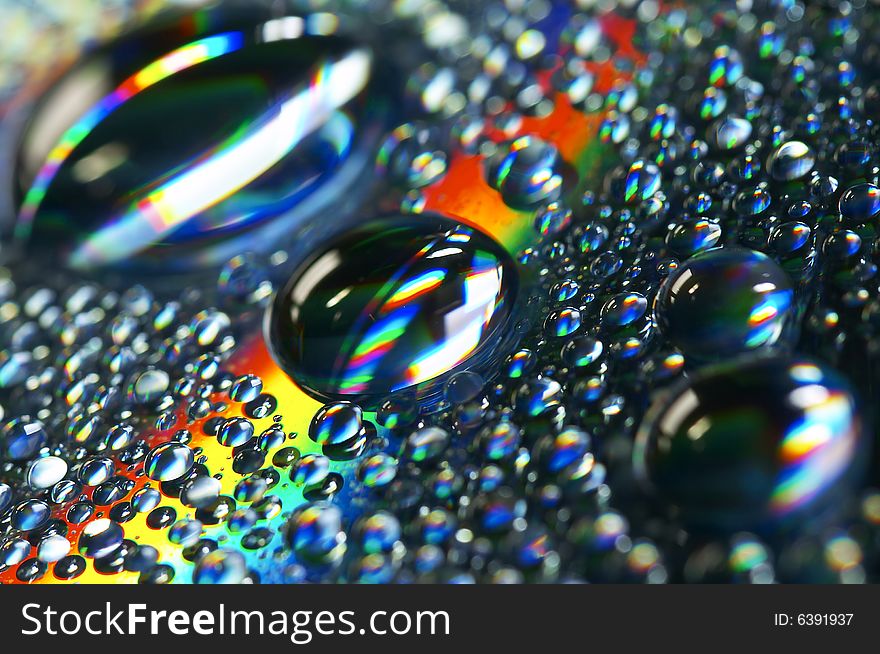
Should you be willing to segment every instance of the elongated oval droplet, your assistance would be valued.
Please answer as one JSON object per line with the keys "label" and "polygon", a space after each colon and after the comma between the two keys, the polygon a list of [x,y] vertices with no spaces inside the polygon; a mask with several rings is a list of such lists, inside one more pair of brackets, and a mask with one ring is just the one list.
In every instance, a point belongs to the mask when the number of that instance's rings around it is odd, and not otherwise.
{"label": "elongated oval droplet", "polygon": [[[68,265],[78,268],[131,265],[181,269],[220,263],[239,251],[229,241],[260,226],[268,229],[264,243],[276,247],[279,235],[289,237],[328,200],[326,185],[352,179],[351,167],[363,142],[366,126],[379,109],[369,88],[372,53],[340,35],[309,35],[309,23],[296,15],[261,22],[259,9],[243,15],[213,11],[147,27],[93,52],[61,78],[37,104],[20,141],[17,161],[18,239],[59,252]],[[259,241],[249,239],[249,250],[259,246]]]}
{"label": "elongated oval droplet", "polygon": [[278,363],[303,389],[322,399],[357,399],[364,405],[379,402],[394,391],[412,387],[425,394],[434,388],[433,381],[462,366],[479,366],[491,358],[501,340],[512,333],[510,319],[519,282],[514,261],[497,242],[477,230],[448,219],[424,214],[415,216],[393,215],[374,219],[333,239],[296,271],[277,296],[270,311],[267,339]]}

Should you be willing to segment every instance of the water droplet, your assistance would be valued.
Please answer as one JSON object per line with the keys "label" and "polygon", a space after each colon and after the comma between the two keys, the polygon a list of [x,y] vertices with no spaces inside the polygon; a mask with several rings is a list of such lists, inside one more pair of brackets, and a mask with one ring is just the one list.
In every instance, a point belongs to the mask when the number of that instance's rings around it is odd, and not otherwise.
{"label": "water droplet", "polygon": [[422,216],[393,216],[376,219],[335,239],[295,273],[275,299],[268,323],[268,338],[277,361],[294,380],[313,395],[335,399],[358,398],[360,402],[378,403],[393,391],[413,387],[427,394],[435,389],[431,382],[466,362],[479,364],[490,359],[507,331],[518,287],[516,265],[499,245],[480,232],[445,219]]}
{"label": "water droplet", "polygon": [[187,480],[181,489],[180,498],[181,503],[188,507],[201,508],[209,507],[219,498],[222,487],[220,480],[206,475],[199,475]]}
{"label": "water droplet", "polygon": [[860,467],[861,423],[847,384],[837,374],[811,361],[799,359],[759,358],[755,360],[706,368],[672,391],[657,397],[637,436],[634,459],[638,475],[653,488],[664,501],[679,508],[689,523],[700,526],[733,529],[772,527],[796,513],[814,512],[822,505],[831,506],[846,488],[850,476]]}
{"label": "water droplet", "polygon": [[640,159],[635,161],[626,168],[622,169],[613,177],[611,185],[613,193],[622,201],[629,204],[636,204],[648,199],[656,193],[660,187],[661,177],[659,168],[653,163]]}
{"label": "water droplet", "polygon": [[513,395],[514,407],[519,414],[527,418],[535,418],[553,410],[561,404],[563,394],[561,385],[554,380],[546,378],[537,378],[528,380],[516,389]]}
{"label": "water droplet", "polygon": [[851,223],[863,223],[880,213],[880,188],[870,183],[863,183],[847,188],[840,197],[839,208],[841,215]]}
{"label": "water droplet", "polygon": [[[618,294],[612,297],[605,303],[600,311],[600,324],[605,329],[614,330],[629,325],[638,321],[645,315],[648,305],[647,299],[640,293],[632,292]],[[601,344],[599,344],[599,353],[601,353]]]}
{"label": "water droplet", "polygon": [[245,557],[240,552],[226,549],[216,549],[201,557],[198,561],[193,572],[193,584],[239,584],[243,583],[248,573]]}
{"label": "water droplet", "polygon": [[484,456],[491,461],[500,461],[512,458],[518,449],[521,441],[521,433],[518,427],[511,422],[503,420],[486,427],[478,434],[477,441]]}
{"label": "water droplet", "polygon": [[81,466],[78,477],[81,483],[88,486],[97,486],[108,480],[113,473],[114,468],[113,461],[107,458],[94,458],[84,462]]}
{"label": "water droplet", "polygon": [[218,431],[217,435],[217,439],[220,444],[229,447],[238,447],[245,444],[254,437],[254,424],[245,418],[239,417],[234,417],[225,421]]}
{"label": "water droplet", "polygon": [[41,527],[49,520],[51,513],[48,505],[41,500],[32,498],[23,501],[12,510],[10,518],[10,522],[13,528],[23,531],[29,531],[37,529]]}
{"label": "water droplet", "polygon": [[89,558],[100,559],[110,554],[122,544],[124,535],[123,528],[108,518],[99,518],[87,524],[80,535],[78,543],[80,553]]}
{"label": "water droplet", "polygon": [[437,427],[425,427],[414,432],[407,438],[404,447],[403,458],[419,464],[434,462],[444,454],[450,443],[450,434],[444,429]]}
{"label": "water droplet", "polygon": [[291,468],[290,478],[293,483],[298,486],[313,487],[323,482],[329,474],[330,466],[330,461],[326,456],[311,454],[303,455]]}
{"label": "water droplet", "polygon": [[376,488],[385,486],[391,482],[396,477],[398,465],[396,459],[384,453],[378,453],[365,459],[360,464],[357,471],[357,477],[367,488]]}
{"label": "water droplet", "polygon": [[500,148],[487,164],[487,175],[489,184],[500,192],[505,203],[514,208],[528,209],[542,203],[547,203],[557,200],[561,192],[562,178],[560,171],[561,160],[558,152],[554,146],[534,136],[523,136]]}
{"label": "water droplet", "polygon": [[361,408],[349,402],[337,402],[322,407],[314,416],[309,427],[309,437],[315,442],[323,446],[342,446],[362,437],[364,432],[363,417]]}
{"label": "water droplet", "polygon": [[[341,36],[310,33],[310,24],[297,17],[298,30],[278,29],[281,20],[258,10],[246,19],[214,9],[209,14],[158,22],[92,51],[44,94],[24,134],[18,156],[19,202],[18,237],[59,248],[67,264],[81,268],[137,262],[157,270],[183,269],[221,263],[229,257],[230,239],[245,232],[254,246],[253,230],[258,224],[288,238],[328,200],[318,191],[341,178],[352,179],[353,153],[375,139],[373,124],[377,107],[368,105],[371,53]],[[262,240],[275,246],[276,237]]]}
{"label": "water droplet", "polygon": [[581,325],[581,314],[579,310],[571,307],[566,307],[551,312],[547,317],[544,324],[544,329],[546,334],[551,337],[565,337],[577,331]]}
{"label": "water droplet", "polygon": [[174,442],[168,442],[156,446],[147,456],[144,463],[144,471],[149,478],[161,482],[173,481],[179,479],[188,473],[194,464],[194,452],[185,444]]}
{"label": "water droplet", "polygon": [[4,514],[11,504],[13,500],[13,493],[11,487],[7,484],[0,482],[0,514]]}
{"label": "water droplet", "polygon": [[342,528],[342,514],[338,507],[320,502],[305,505],[294,511],[287,523],[286,532],[287,542],[301,563],[328,563],[340,559],[346,549],[346,535]]}
{"label": "water droplet", "polygon": [[48,436],[42,423],[35,421],[28,421],[19,419],[8,424],[3,431],[3,451],[6,458],[15,461],[27,460],[33,458],[48,441]]}
{"label": "water droplet", "polygon": [[56,562],[68,555],[71,548],[71,544],[65,536],[54,534],[40,540],[37,550],[37,555],[40,560],[47,563]]}
{"label": "water droplet", "polygon": [[235,402],[249,402],[255,399],[261,392],[263,385],[261,380],[253,374],[247,374],[235,380],[229,392],[230,399]]}
{"label": "water droplet", "polygon": [[437,130],[420,123],[406,123],[393,130],[383,144],[377,156],[377,172],[381,175],[387,176],[391,182],[407,189],[415,189],[427,186],[441,178],[445,174],[447,166],[446,154],[441,147],[440,135]]}
{"label": "water droplet", "polygon": [[752,125],[748,120],[734,115],[729,115],[719,119],[710,126],[706,139],[709,144],[721,151],[732,151],[743,147],[748,141],[752,134]]}
{"label": "water droplet", "polygon": [[712,248],[719,242],[722,236],[722,229],[720,224],[704,219],[688,220],[674,226],[666,235],[666,244],[677,254],[684,256],[689,256],[698,252]]}
{"label": "water droplet", "polygon": [[78,555],[68,555],[57,561],[54,567],[54,574],[58,579],[65,580],[73,579],[81,575],[86,570],[86,562],[84,558]]}
{"label": "water droplet", "polygon": [[170,385],[170,378],[167,372],[157,369],[147,369],[135,375],[128,387],[128,395],[131,400],[137,404],[146,405],[153,404],[162,398],[169,389]]}
{"label": "water droplet", "polygon": [[28,469],[27,476],[28,485],[35,490],[43,490],[51,487],[64,478],[68,470],[67,462],[62,458],[55,456],[49,456],[35,460]]}
{"label": "water droplet", "polygon": [[687,355],[710,359],[715,359],[772,345],[779,340],[794,311],[794,293],[790,279],[778,265],[762,253],[739,248],[716,248],[698,254],[686,261],[665,280],[659,291],[655,305],[655,319],[663,333]]}
{"label": "water droplet", "polygon": [[767,168],[774,179],[787,182],[802,178],[812,170],[816,162],[816,158],[809,146],[799,141],[788,141],[780,146],[769,155],[767,162]]}
{"label": "water droplet", "polygon": [[352,531],[365,553],[389,552],[400,539],[402,532],[400,523],[394,515],[386,511],[378,511],[372,514],[362,517],[354,525]]}

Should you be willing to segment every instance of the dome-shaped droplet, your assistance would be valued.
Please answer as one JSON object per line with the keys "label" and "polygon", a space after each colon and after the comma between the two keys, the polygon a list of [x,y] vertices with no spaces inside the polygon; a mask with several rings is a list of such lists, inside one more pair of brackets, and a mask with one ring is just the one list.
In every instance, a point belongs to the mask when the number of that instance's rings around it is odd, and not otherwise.
{"label": "dome-shaped droplet", "polygon": [[175,442],[168,442],[159,445],[149,452],[144,463],[144,471],[149,478],[159,482],[173,481],[183,477],[192,467],[194,463],[194,453],[187,445]]}
{"label": "dome-shaped droplet", "polygon": [[217,432],[217,438],[221,445],[229,447],[237,447],[245,444],[253,437],[255,432],[253,424],[245,418],[241,417],[234,417],[225,421]]}
{"label": "dome-shaped droplet", "polygon": [[71,548],[71,544],[65,536],[58,534],[51,534],[41,540],[38,545],[37,550],[38,559],[44,562],[55,562],[60,560],[69,554]]}
{"label": "dome-shaped droplet", "polygon": [[428,426],[418,430],[409,435],[404,444],[403,458],[419,464],[433,462],[445,453],[450,443],[450,434],[445,430],[439,427]]}
{"label": "dome-shaped droplet", "polygon": [[4,514],[12,503],[13,499],[13,492],[10,486],[7,484],[0,482],[0,514]]}
{"label": "dome-shaped droplet", "polygon": [[203,508],[211,506],[219,498],[222,487],[220,480],[206,475],[199,475],[187,480],[181,489],[180,496],[181,503],[187,506],[197,508]]}
{"label": "dome-shaped droplet", "polygon": [[25,531],[29,531],[37,529],[45,524],[49,519],[51,514],[49,506],[41,500],[32,498],[23,501],[12,510],[10,517],[10,523],[14,529]]}
{"label": "dome-shaped droplet", "polygon": [[153,404],[158,400],[163,397],[168,390],[170,385],[170,378],[168,373],[163,370],[149,368],[134,375],[131,380],[128,387],[127,392],[129,399],[134,403],[141,405],[148,405]]}
{"label": "dome-shaped droplet", "polygon": [[640,159],[617,172],[612,181],[612,191],[620,201],[630,204],[639,203],[653,196],[660,188],[661,177],[659,168],[654,164],[642,159]]}
{"label": "dome-shaped droplet", "polygon": [[4,427],[2,444],[4,457],[14,461],[32,459],[48,441],[48,436],[42,423],[37,421],[15,420]]}
{"label": "dome-shaped droplet", "polygon": [[880,213],[880,188],[871,183],[861,183],[846,189],[840,197],[839,206],[840,213],[844,218],[853,223],[863,223]]}
{"label": "dome-shaped droplet", "polygon": [[420,390],[433,385],[425,384],[468,362],[475,368],[492,357],[501,339],[510,334],[510,318],[518,286],[516,265],[498,243],[476,230],[446,219],[424,215],[414,216],[392,216],[375,219],[334,239],[294,273],[275,299],[268,323],[268,339],[276,359],[287,373],[307,391],[319,397],[379,402],[395,390],[414,387]]}
{"label": "dome-shaped droplet", "polygon": [[809,226],[802,222],[798,221],[790,221],[777,226],[771,233],[768,240],[769,245],[778,253],[782,255],[787,255],[795,252],[801,249],[810,239],[812,231]]}
{"label": "dome-shaped droplet", "polygon": [[330,471],[330,461],[328,457],[322,455],[308,454],[303,456],[292,466],[290,476],[291,481],[296,485],[308,487],[315,486],[323,482],[327,477]]}
{"label": "dome-shaped droplet", "polygon": [[358,520],[354,526],[353,531],[365,552],[370,553],[390,551],[401,535],[401,525],[398,519],[392,514],[386,511],[377,511]]}
{"label": "dome-shaped droplet", "polygon": [[774,344],[778,341],[794,310],[794,291],[789,277],[773,260],[761,253],[740,248],[715,248],[698,254],[687,260],[665,280],[659,291],[654,307],[655,319],[663,333],[687,355],[710,359],[724,357]]}
{"label": "dome-shaped droplet", "polygon": [[719,241],[723,235],[721,225],[706,219],[686,220],[675,226],[666,233],[666,244],[677,254],[684,256],[689,256],[697,252],[713,248]]}
{"label": "dome-shaped droplet", "polygon": [[396,459],[384,453],[378,453],[365,459],[359,466],[357,472],[357,477],[363,484],[369,488],[375,488],[385,486],[391,482],[397,476],[398,463]]}
{"label": "dome-shaped droplet", "polygon": [[780,146],[769,155],[767,162],[767,168],[774,179],[781,181],[793,181],[801,178],[811,171],[815,164],[816,158],[809,146],[799,141],[788,141]]}
{"label": "dome-shaped droplet", "polygon": [[[230,239],[247,232],[249,247],[277,247],[278,237],[290,238],[334,195],[319,192],[365,166],[366,157],[353,155],[378,139],[370,83],[371,51],[327,30],[326,22],[308,21],[296,16],[280,17],[250,6],[248,11],[222,9],[158,22],[91,51],[41,97],[22,137],[18,154],[17,189],[19,213],[16,234],[37,247],[55,247],[68,265],[83,268],[131,263],[166,270],[220,264],[237,252]],[[255,226],[266,227],[264,240],[252,238]]]}
{"label": "dome-shaped droplet", "polygon": [[553,145],[533,136],[522,136],[509,144],[500,146],[499,152],[494,155],[488,163],[487,175],[490,185],[499,191],[505,203],[514,208],[531,208],[538,204],[557,200],[561,192],[562,178],[560,170],[561,160],[558,152]]}
{"label": "dome-shaped droplet", "polygon": [[[600,322],[604,329],[612,330],[629,325],[639,320],[645,315],[648,305],[647,299],[639,293],[634,292],[630,293],[620,293],[610,298],[603,306],[600,312]],[[598,351],[601,351],[601,343]]]}
{"label": "dome-shaped droplet", "polygon": [[108,518],[99,518],[87,524],[79,536],[78,544],[80,553],[90,558],[99,559],[111,553],[122,544],[124,533],[122,527]]}
{"label": "dome-shaped droplet", "polygon": [[561,354],[563,361],[568,365],[577,368],[583,368],[591,366],[600,359],[604,350],[604,346],[601,341],[590,336],[581,336],[568,341],[562,349]]}
{"label": "dome-shaped droplet", "polygon": [[752,135],[752,124],[747,120],[737,116],[729,115],[719,119],[711,125],[707,134],[707,142],[718,150],[725,151],[730,151],[738,149],[744,146]]}
{"label": "dome-shaped droplet", "polygon": [[259,395],[262,390],[263,385],[261,380],[254,375],[250,374],[239,377],[234,381],[232,386],[229,391],[229,396],[232,401],[237,402],[249,402],[255,399]]}
{"label": "dome-shaped droplet", "polygon": [[581,312],[577,309],[570,307],[566,307],[557,310],[551,311],[545,320],[544,325],[544,331],[547,336],[552,337],[562,337],[570,335],[580,328],[582,319]]}
{"label": "dome-shaped droplet", "polygon": [[68,468],[67,462],[62,458],[55,456],[49,456],[35,460],[28,469],[27,476],[28,485],[35,490],[40,490],[51,488],[67,474]]}
{"label": "dome-shaped droplet", "polygon": [[244,581],[248,573],[245,557],[238,551],[223,549],[216,549],[206,554],[199,559],[193,572],[193,584],[239,584]]}
{"label": "dome-shaped droplet", "polygon": [[364,429],[362,411],[359,407],[349,402],[338,402],[323,406],[313,418],[309,428],[309,437],[315,442],[321,445],[343,445],[360,437]]}
{"label": "dome-shaped droplet", "polygon": [[706,527],[735,529],[771,527],[793,514],[815,511],[820,505],[838,502],[847,489],[848,477],[860,468],[861,424],[856,405],[846,383],[835,373],[812,361],[763,357],[704,369],[688,381],[656,398],[637,436],[634,458],[637,474],[690,523]]}
{"label": "dome-shaped droplet", "polygon": [[300,507],[293,513],[287,523],[287,542],[301,563],[326,563],[338,559],[345,551],[346,535],[342,528],[342,514],[339,508],[331,504],[315,503]]}
{"label": "dome-shaped droplet", "polygon": [[392,131],[383,144],[377,156],[377,173],[388,177],[391,182],[407,189],[421,188],[435,182],[446,172],[447,160],[442,144],[440,132],[436,129],[420,123],[405,123]]}
{"label": "dome-shaped droplet", "polygon": [[104,457],[98,457],[86,461],[81,465],[78,476],[81,483],[88,486],[96,486],[101,484],[109,479],[113,473],[114,465],[111,459]]}

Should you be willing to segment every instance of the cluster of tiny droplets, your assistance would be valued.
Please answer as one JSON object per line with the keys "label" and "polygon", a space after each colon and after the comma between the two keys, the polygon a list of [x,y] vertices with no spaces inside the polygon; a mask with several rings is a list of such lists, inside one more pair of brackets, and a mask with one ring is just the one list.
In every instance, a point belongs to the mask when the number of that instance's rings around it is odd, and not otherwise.
{"label": "cluster of tiny droplets", "polygon": [[[17,580],[75,579],[91,564],[99,573],[137,572],[144,583],[167,583],[182,574],[153,548],[125,538],[125,523],[140,512],[177,547],[191,567],[182,581],[565,582],[859,582],[876,580],[880,541],[880,492],[858,485],[826,520],[773,525],[736,518],[734,530],[696,525],[684,510],[646,492],[634,464],[634,442],[651,403],[714,359],[733,360],[741,354],[808,355],[845,375],[866,398],[875,390],[880,294],[875,261],[880,194],[875,149],[880,109],[876,38],[880,16],[863,2],[755,1],[752,8],[662,8],[654,1],[575,4],[561,31],[542,31],[556,5],[540,1],[489,3],[477,16],[434,13],[414,20],[441,21],[452,35],[406,82],[406,100],[421,118],[390,130],[376,164],[404,211],[418,214],[424,205],[423,189],[442,179],[455,152],[481,155],[487,183],[534,226],[533,244],[517,255],[531,285],[519,300],[521,342],[489,371],[463,371],[445,380],[442,403],[425,413],[409,395],[390,396],[372,414],[349,402],[332,402],[317,412],[307,435],[324,453],[301,455],[276,414],[275,425],[257,435],[252,420],[274,415],[279,402],[256,376],[226,373],[225,364],[242,336],[257,325],[286,256],[238,255],[222,269],[217,289],[163,300],[141,285],[118,294],[95,283],[24,285],[11,273],[0,280],[2,454],[0,570],[14,569]],[[736,265],[735,271],[784,270],[791,282],[791,301],[771,303],[765,330],[747,331],[734,320],[712,324],[718,352],[703,352],[690,334],[706,316],[672,314],[661,297],[664,281],[685,266]],[[551,115],[558,100],[599,118],[604,166],[579,180],[551,143],[521,132],[524,119]],[[195,424],[233,451],[234,497],[225,496],[208,456],[190,445]],[[610,11],[635,21],[640,64],[619,55],[601,25]],[[594,91],[594,68],[610,62],[624,75],[605,92]],[[303,504],[285,507],[272,488],[287,481],[303,489]],[[259,552],[259,566],[226,543],[226,533],[242,533],[242,548]],[[718,251],[750,250],[743,264],[711,261]],[[691,501],[726,510],[717,489]],[[176,497],[192,511],[180,516],[162,497]],[[733,279],[728,300],[735,306],[743,292]],[[867,407],[858,419],[871,437]]]}

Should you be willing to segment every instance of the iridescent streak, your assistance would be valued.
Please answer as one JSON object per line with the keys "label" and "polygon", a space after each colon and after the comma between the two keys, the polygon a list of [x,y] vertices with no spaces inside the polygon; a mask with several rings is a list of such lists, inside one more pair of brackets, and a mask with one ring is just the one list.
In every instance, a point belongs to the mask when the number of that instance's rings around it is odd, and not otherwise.
{"label": "iridescent streak", "polygon": [[857,433],[851,422],[851,405],[847,395],[838,392],[817,397],[815,403],[805,409],[804,418],[787,433],[779,447],[778,454],[784,466],[777,479],[770,503],[771,511],[777,515],[784,514],[807,503],[836,482],[846,469],[856,447]]}
{"label": "iridescent streak", "polygon": [[774,319],[781,313],[786,312],[791,302],[791,294],[786,291],[775,291],[767,294],[762,302],[753,308],[749,317],[749,325],[753,328],[745,344],[750,348],[755,348],[768,342],[776,340],[783,325]]}
{"label": "iridescent streak", "polygon": [[464,280],[464,301],[462,305],[445,316],[445,332],[451,336],[446,340],[437,344],[409,365],[405,375],[406,379],[392,390],[396,390],[431,379],[454,367],[468,357],[482,339],[483,331],[496,311],[501,301],[502,269],[491,256],[479,253],[474,254],[473,269]]}
{"label": "iridescent streak", "polygon": [[[646,163],[643,161],[637,161],[632,164],[626,176],[624,192],[626,202],[630,202],[634,199],[639,199],[643,200],[652,196],[659,189],[660,181],[659,176],[653,175],[649,172],[646,172]],[[640,189],[640,184],[644,184],[644,187]]]}
{"label": "iridescent streak", "polygon": [[402,285],[386,302],[383,306],[383,311],[391,311],[403,305],[436,288],[441,285],[446,276],[446,271],[442,269],[435,269],[424,272],[418,277]]}
{"label": "iridescent streak", "polygon": [[373,372],[384,354],[394,347],[397,341],[405,332],[408,325],[416,315],[418,309],[414,306],[404,306],[373,325],[365,336],[364,340],[359,344],[348,363],[340,386],[341,392],[350,394],[363,391],[373,376]]}
{"label": "iridescent streak", "polygon": [[511,144],[509,153],[503,160],[500,165],[496,174],[496,187],[500,187],[509,174],[517,158],[519,151],[525,148],[528,144],[528,138],[521,138],[516,140]]}
{"label": "iridescent streak", "polygon": [[71,256],[71,265],[78,266],[112,263],[126,258],[157,238],[172,231],[191,218],[236,192],[264,173],[290,152],[305,137],[323,125],[331,114],[358,94],[366,85],[370,68],[370,55],[358,49],[338,61],[325,63],[316,70],[309,85],[272,110],[273,114],[232,142],[222,145],[209,157],[175,176],[138,202],[136,206],[107,227],[86,239]]}
{"label": "iridescent streak", "polygon": [[23,201],[15,231],[16,238],[23,239],[29,236],[34,217],[59,169],[78,145],[109,115],[134,96],[161,81],[179,72],[241,48],[243,43],[243,34],[239,32],[228,32],[198,40],[174,50],[148,65],[124,81],[112,92],[104,97],[64,133],[57,144],[50,152]]}

